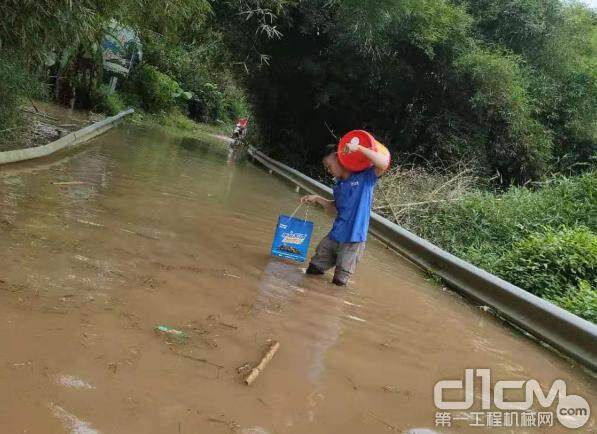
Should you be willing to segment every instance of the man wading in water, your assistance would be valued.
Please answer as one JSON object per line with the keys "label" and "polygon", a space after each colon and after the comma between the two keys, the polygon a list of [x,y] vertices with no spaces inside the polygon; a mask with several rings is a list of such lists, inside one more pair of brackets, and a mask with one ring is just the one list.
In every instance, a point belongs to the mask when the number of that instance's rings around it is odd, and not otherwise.
{"label": "man wading in water", "polygon": [[321,274],[335,266],[333,283],[340,286],[346,286],[364,252],[366,243],[373,197],[373,191],[379,177],[387,168],[389,164],[389,156],[379,153],[355,143],[347,143],[346,148],[350,152],[360,152],[372,162],[374,166],[359,172],[352,172],[341,165],[335,148],[327,153],[323,158],[322,162],[328,172],[335,178],[336,182],[333,189],[334,200],[327,200],[317,195],[308,195],[301,198],[302,203],[316,203],[322,206],[327,210],[333,211],[336,215],[332,229],[320,242],[306,272],[310,274]]}

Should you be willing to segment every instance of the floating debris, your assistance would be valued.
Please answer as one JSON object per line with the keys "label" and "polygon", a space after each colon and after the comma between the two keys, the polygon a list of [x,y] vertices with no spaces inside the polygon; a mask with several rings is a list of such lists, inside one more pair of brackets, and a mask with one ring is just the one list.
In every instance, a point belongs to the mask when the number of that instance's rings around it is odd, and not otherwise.
{"label": "floating debris", "polygon": [[89,184],[88,182],[80,181],[70,181],[66,182],[52,182],[53,185],[62,185],[66,186],[75,185],[84,185]]}
{"label": "floating debris", "polygon": [[80,223],[89,225],[97,227],[105,227],[104,225],[88,221],[80,219],[76,219],[76,221]]}
{"label": "floating debris", "polygon": [[178,351],[177,352],[174,348],[170,348],[170,349],[173,353],[177,355],[197,362],[204,363],[217,368],[222,369],[225,367],[223,366],[218,364],[210,361],[206,359],[202,358],[195,357],[191,355],[182,353]]}
{"label": "floating debris", "polygon": [[219,321],[218,324],[224,327],[226,327],[232,329],[238,329],[238,326],[231,324],[230,324],[223,322]]}
{"label": "floating debris", "polygon": [[156,326],[154,330],[158,333],[164,335],[178,343],[184,343],[190,338],[185,332],[168,327],[169,326],[160,325]]}
{"label": "floating debris", "polygon": [[402,433],[403,431],[401,430],[397,427],[387,422],[371,411],[369,411],[369,415],[376,420],[384,425],[385,425],[388,430]]}
{"label": "floating debris", "polygon": [[250,364],[249,363],[245,363],[237,368],[237,372],[242,375],[251,370]]}
{"label": "floating debris", "polygon": [[120,231],[138,236],[144,238],[155,240],[160,240],[160,238],[153,236],[136,232],[122,228],[120,228]]}
{"label": "floating debris", "polygon": [[238,279],[241,279],[241,277],[236,275],[225,273],[224,272],[224,276],[230,277]]}
{"label": "floating debris", "polygon": [[271,344],[269,349],[260,362],[256,367],[252,369],[249,375],[244,380],[245,384],[250,385],[254,382],[270,361],[278,350],[280,346],[279,342],[275,341],[271,343]]}
{"label": "floating debris", "polygon": [[167,326],[161,325],[159,325],[154,329],[158,332],[172,336],[178,337],[181,338],[188,338],[188,336],[185,332],[171,328]]}

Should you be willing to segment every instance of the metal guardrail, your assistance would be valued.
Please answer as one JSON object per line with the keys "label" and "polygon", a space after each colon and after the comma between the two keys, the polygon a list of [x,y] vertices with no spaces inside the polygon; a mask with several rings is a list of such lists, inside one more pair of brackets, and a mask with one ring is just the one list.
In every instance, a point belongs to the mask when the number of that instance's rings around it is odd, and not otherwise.
{"label": "metal guardrail", "polygon": [[19,162],[47,156],[64,149],[75,146],[101,134],[116,125],[126,116],[133,113],[134,109],[131,108],[118,114],[87,126],[77,131],[72,132],[48,144],[36,147],[0,152],[0,165],[5,164]]}
{"label": "metal guardrail", "polygon": [[[497,314],[544,342],[597,372],[597,326],[577,316],[467,262],[445,251],[375,213],[371,213],[370,232],[389,246],[421,267],[434,273],[443,279],[451,286],[477,301],[494,309]],[[321,183],[267,156],[253,147],[249,147],[249,154],[257,161],[269,169],[309,192],[331,197],[332,190]]]}

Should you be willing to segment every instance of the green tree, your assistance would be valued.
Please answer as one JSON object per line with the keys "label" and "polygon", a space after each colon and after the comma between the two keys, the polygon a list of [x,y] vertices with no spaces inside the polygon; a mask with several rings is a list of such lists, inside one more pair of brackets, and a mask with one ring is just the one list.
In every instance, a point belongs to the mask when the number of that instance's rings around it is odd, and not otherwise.
{"label": "green tree", "polygon": [[480,173],[497,177],[505,186],[540,178],[566,164],[589,161],[595,150],[595,109],[597,102],[595,91],[595,14],[582,6],[565,4],[557,0],[495,1],[396,1],[321,0],[305,3],[287,4],[274,22],[281,38],[252,40],[234,29],[226,28],[226,41],[244,52],[267,53],[268,68],[259,65],[256,55],[245,81],[259,124],[263,125],[260,143],[278,157],[304,167],[317,162],[318,151],[349,129],[367,128],[403,157],[414,154],[426,159],[448,162],[464,158],[476,161]]}

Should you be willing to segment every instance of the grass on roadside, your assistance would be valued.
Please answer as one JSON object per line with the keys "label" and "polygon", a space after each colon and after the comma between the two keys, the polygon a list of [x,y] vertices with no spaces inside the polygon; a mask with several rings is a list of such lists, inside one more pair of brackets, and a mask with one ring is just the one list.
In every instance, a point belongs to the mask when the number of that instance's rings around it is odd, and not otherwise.
{"label": "grass on roadside", "polygon": [[395,169],[395,173],[390,172],[388,178],[381,181],[376,197],[376,206],[379,212],[440,247],[528,291],[553,302],[590,321],[597,322],[597,172],[590,172],[577,177],[558,177],[545,182],[537,189],[515,187],[501,194],[475,189],[474,182],[464,171],[457,171],[455,175]]}
{"label": "grass on roadside", "polygon": [[131,122],[136,125],[155,126],[159,126],[167,130],[175,132],[191,133],[206,136],[220,135],[229,137],[235,125],[222,124],[216,125],[200,123],[194,121],[186,116],[176,108],[168,112],[164,112],[157,114],[150,114],[137,109],[135,113],[131,118]]}

